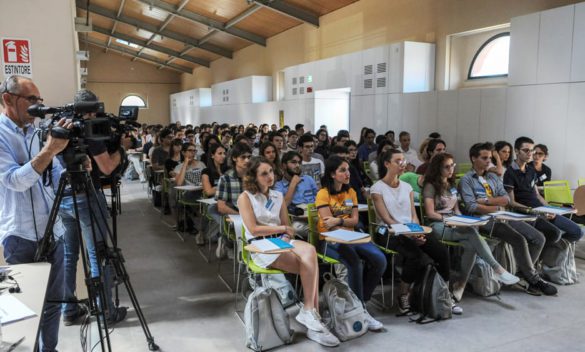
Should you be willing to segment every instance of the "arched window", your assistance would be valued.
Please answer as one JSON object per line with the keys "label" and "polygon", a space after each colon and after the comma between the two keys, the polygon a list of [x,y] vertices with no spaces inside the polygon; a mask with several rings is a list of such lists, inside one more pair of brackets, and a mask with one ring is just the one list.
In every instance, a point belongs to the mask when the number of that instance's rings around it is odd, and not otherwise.
{"label": "arched window", "polygon": [[136,95],[127,95],[122,101],[121,106],[136,106],[140,108],[147,108],[146,103],[140,96]]}
{"label": "arched window", "polygon": [[476,53],[469,68],[468,79],[474,79],[500,77],[504,77],[508,75],[509,52],[510,36],[510,32],[505,32],[496,35],[487,40],[479,49]]}

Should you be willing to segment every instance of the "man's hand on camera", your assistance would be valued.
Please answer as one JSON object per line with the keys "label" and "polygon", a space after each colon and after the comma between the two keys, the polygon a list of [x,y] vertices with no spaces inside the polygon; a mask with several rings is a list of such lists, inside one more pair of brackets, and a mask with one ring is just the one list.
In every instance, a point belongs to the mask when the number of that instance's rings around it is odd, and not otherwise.
{"label": "man's hand on camera", "polygon": [[[68,139],[54,138],[49,133],[45,147],[51,154],[56,155],[65,149],[69,141]],[[57,126],[62,127],[67,129],[71,129],[72,125],[71,120],[67,120],[63,118],[58,121]]]}

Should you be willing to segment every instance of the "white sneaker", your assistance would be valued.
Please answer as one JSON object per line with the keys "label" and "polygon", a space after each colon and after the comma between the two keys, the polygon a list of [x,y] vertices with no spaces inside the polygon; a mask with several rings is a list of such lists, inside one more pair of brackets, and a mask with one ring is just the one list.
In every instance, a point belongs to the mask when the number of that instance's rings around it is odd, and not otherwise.
{"label": "white sneaker", "polygon": [[322,323],[319,315],[314,308],[311,310],[306,310],[302,306],[299,312],[295,319],[301,324],[305,326],[308,330],[312,330],[318,332],[322,332],[327,330]]}
{"label": "white sneaker", "polygon": [[453,301],[452,306],[452,314],[459,315],[463,314],[463,309]]}
{"label": "white sneaker", "polygon": [[368,327],[368,330],[373,331],[378,331],[383,329],[384,327],[383,323],[380,322],[375,319],[370,315],[368,311],[364,309],[365,315],[366,315],[365,320],[366,323]]}
{"label": "white sneaker", "polygon": [[340,343],[339,339],[335,336],[328,330],[321,332],[314,331],[310,329],[307,332],[307,338],[308,338],[324,346],[329,347],[337,347]]}
{"label": "white sneaker", "polygon": [[505,271],[501,274],[497,275],[497,280],[504,285],[513,285],[519,282],[520,279],[516,276],[512,274],[507,271]]}

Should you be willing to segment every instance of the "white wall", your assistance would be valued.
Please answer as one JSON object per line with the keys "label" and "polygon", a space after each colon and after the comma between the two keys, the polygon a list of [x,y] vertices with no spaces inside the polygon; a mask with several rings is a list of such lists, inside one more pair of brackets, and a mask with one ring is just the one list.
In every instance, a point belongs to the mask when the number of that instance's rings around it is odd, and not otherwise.
{"label": "white wall", "polygon": [[[45,105],[60,105],[71,102],[79,86],[78,65],[75,56],[78,44],[74,28],[75,6],[73,0],[55,0],[48,2],[44,0],[30,0],[24,1],[0,0],[0,37],[12,37],[30,39],[32,60],[33,78],[40,91],[41,96],[45,99]],[[4,79],[3,73],[0,71],[0,79]]]}
{"label": "white wall", "polygon": [[326,125],[330,135],[336,135],[339,130],[349,130],[350,98],[350,92],[349,88],[347,89],[316,91],[315,93],[314,106],[314,118],[313,131],[317,131],[321,125]]}

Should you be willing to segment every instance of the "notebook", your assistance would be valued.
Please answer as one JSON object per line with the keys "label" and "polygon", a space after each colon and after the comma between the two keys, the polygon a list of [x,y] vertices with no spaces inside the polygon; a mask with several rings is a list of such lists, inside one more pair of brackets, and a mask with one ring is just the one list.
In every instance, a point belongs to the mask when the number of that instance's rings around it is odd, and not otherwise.
{"label": "notebook", "polygon": [[252,242],[251,244],[263,252],[268,252],[278,250],[291,249],[295,247],[291,244],[286,242],[279,238],[268,238],[264,239],[258,240]]}
{"label": "notebook", "polygon": [[560,207],[552,206],[548,205],[550,206],[544,206],[538,207],[533,209],[533,211],[540,213],[545,213],[559,215],[563,215],[573,213],[575,210],[571,208]]}
{"label": "notebook", "polygon": [[414,223],[406,223],[404,224],[392,224],[391,227],[394,232],[394,233],[398,234],[405,233],[424,233],[424,229],[418,224]]}
{"label": "notebook", "polygon": [[344,229],[339,229],[334,231],[326,232],[322,232],[321,235],[324,236],[331,238],[338,239],[342,241],[349,242],[355,241],[369,236],[369,234],[360,232],[346,230]]}
{"label": "notebook", "polygon": [[482,223],[489,219],[490,218],[482,217],[476,217],[464,215],[457,215],[449,217],[448,217],[444,219],[445,221],[450,222],[456,222],[466,224],[475,224]]}

